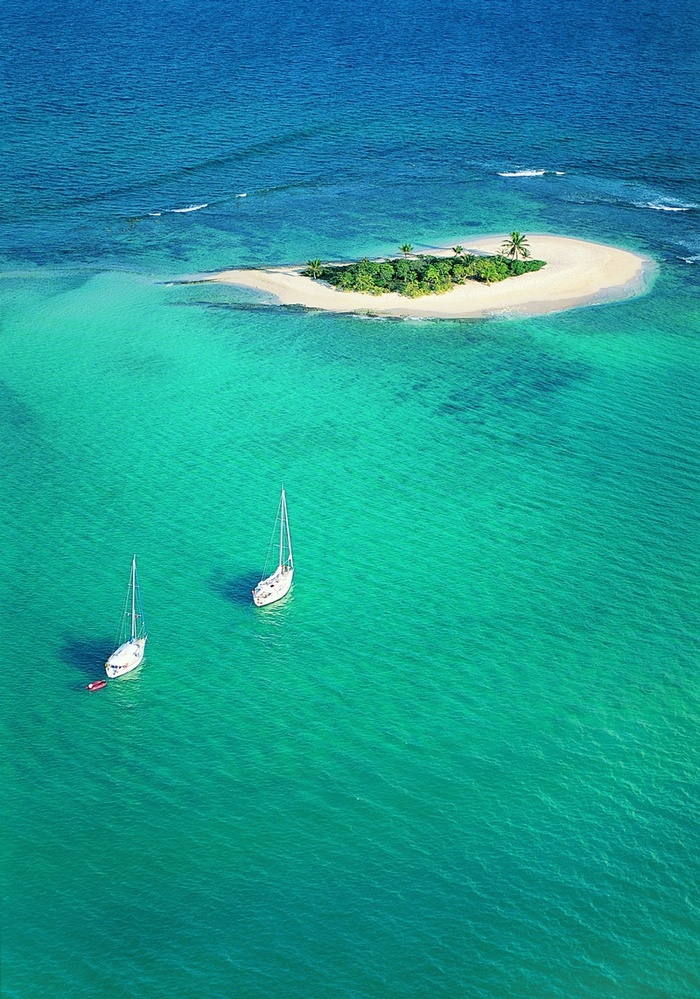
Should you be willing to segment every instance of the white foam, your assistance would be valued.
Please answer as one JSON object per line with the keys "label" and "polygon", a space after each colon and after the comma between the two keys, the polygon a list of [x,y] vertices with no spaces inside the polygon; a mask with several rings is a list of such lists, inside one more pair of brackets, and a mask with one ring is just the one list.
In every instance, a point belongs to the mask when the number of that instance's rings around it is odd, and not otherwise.
{"label": "white foam", "polygon": [[662,211],[677,212],[685,212],[691,210],[691,206],[674,206],[661,203],[652,202],[640,203],[636,202],[635,204],[639,207]]}
{"label": "white foam", "polygon": [[199,210],[208,207],[208,203],[203,203],[196,205],[192,205],[182,208],[171,209],[171,213],[187,213]]}
{"label": "white foam", "polygon": [[545,174],[545,170],[519,170],[521,171],[503,172],[499,172],[498,175],[504,177],[524,177],[541,176]]}
{"label": "white foam", "polygon": [[155,217],[160,216],[163,214],[160,212],[149,212],[148,215],[152,217]]}
{"label": "white foam", "polygon": [[236,198],[243,198],[247,197],[247,192],[243,192],[236,195]]}

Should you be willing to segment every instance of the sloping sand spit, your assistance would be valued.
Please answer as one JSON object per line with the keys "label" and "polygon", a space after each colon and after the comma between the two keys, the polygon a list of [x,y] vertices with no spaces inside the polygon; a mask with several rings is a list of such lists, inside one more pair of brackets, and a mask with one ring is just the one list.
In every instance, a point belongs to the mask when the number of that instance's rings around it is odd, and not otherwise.
{"label": "sloping sand spit", "polygon": [[[490,285],[470,281],[442,295],[428,295],[413,300],[392,292],[378,296],[338,290],[324,283],[301,275],[303,267],[286,267],[251,270],[229,270],[217,273],[206,279],[255,289],[274,296],[281,305],[298,305],[310,308],[338,312],[357,312],[426,318],[469,318],[493,315],[531,315],[566,310],[574,307],[629,298],[646,290],[648,276],[653,268],[653,261],[628,251],[601,244],[552,235],[527,236],[532,258],[546,260],[546,266],[540,270]],[[462,244],[465,252],[493,253],[499,250],[505,236],[455,240],[453,245]],[[451,247],[438,250],[426,248],[424,252],[436,255],[452,255]]]}

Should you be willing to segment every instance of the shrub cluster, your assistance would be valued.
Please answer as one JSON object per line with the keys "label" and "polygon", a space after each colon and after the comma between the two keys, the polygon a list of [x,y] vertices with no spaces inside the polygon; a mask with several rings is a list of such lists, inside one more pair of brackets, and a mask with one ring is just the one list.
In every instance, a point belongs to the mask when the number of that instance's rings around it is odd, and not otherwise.
{"label": "shrub cluster", "polygon": [[413,259],[402,258],[372,261],[367,258],[347,265],[325,265],[318,261],[311,261],[303,271],[303,275],[324,281],[342,290],[380,295],[386,292],[394,292],[413,298],[428,294],[444,293],[469,279],[489,284],[531,271],[537,271],[546,264],[543,260],[514,260],[502,255],[487,256],[457,255],[451,258],[419,255]]}

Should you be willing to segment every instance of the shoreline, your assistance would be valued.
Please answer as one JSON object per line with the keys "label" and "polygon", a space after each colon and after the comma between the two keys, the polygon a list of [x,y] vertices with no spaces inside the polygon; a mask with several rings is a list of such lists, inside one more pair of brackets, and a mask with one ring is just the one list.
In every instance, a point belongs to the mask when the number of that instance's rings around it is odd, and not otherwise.
{"label": "shoreline", "polygon": [[[305,266],[223,270],[200,280],[236,285],[271,295],[279,305],[296,306],[341,313],[365,313],[401,317],[458,319],[495,317],[511,315],[521,317],[564,311],[578,307],[624,300],[644,293],[648,287],[650,274],[656,265],[650,258],[611,246],[566,237],[542,235],[527,236],[532,258],[546,261],[543,269],[489,285],[470,280],[441,295],[428,295],[412,299],[392,293],[377,296],[356,292],[345,292],[301,274]],[[480,255],[497,252],[506,235],[454,240],[451,245],[440,248],[416,248],[415,252],[426,252],[436,256],[452,256],[452,246],[462,244],[465,251]]]}

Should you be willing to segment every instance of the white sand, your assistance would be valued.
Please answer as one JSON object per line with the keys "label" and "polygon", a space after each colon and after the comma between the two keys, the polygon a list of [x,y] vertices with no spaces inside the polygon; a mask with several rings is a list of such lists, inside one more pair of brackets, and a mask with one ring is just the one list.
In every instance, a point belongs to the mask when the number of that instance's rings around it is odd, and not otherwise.
{"label": "white sand", "polygon": [[[463,318],[504,314],[528,315],[559,311],[582,305],[627,298],[644,291],[651,261],[633,253],[601,244],[550,235],[527,236],[532,258],[547,261],[543,269],[490,285],[470,281],[442,295],[428,295],[413,300],[392,292],[378,296],[338,290],[324,283],[301,275],[302,267],[223,271],[206,279],[252,288],[273,295],[282,305],[299,305],[311,308],[339,312],[365,312],[428,318]],[[499,251],[505,236],[455,240],[453,245],[463,244],[464,252],[491,253]],[[452,255],[452,248],[432,249],[423,251],[435,255]]]}

